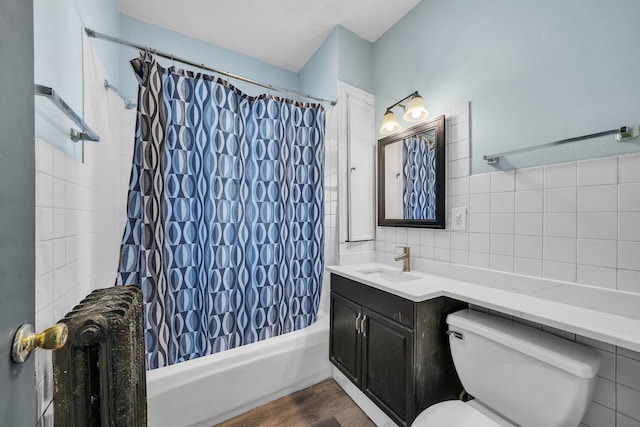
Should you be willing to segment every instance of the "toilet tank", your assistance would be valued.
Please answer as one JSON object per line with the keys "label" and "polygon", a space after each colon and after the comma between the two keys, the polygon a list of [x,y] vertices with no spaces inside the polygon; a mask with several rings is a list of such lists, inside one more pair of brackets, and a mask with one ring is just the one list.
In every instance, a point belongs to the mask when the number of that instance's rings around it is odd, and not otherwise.
{"label": "toilet tank", "polygon": [[508,419],[524,427],[573,427],[579,425],[590,403],[595,385],[595,377],[600,367],[600,355],[594,350],[573,342],[522,324],[473,310],[464,310],[448,315],[449,331],[457,332],[462,335],[450,333],[449,339],[455,368],[466,391],[484,405]]}

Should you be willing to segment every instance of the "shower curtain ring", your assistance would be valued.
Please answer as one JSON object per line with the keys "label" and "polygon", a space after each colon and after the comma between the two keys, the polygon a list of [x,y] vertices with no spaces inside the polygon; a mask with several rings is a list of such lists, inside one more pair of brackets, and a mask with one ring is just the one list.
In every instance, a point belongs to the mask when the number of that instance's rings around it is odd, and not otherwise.
{"label": "shower curtain ring", "polygon": [[144,48],[144,57],[145,61],[151,61],[151,49],[149,46],[145,45]]}

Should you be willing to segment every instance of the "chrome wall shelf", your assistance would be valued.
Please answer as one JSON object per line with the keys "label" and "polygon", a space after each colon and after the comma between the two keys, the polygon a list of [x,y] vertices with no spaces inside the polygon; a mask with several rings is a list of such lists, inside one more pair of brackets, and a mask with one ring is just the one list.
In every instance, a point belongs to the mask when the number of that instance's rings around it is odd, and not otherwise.
{"label": "chrome wall shelf", "polygon": [[483,158],[488,164],[494,164],[498,163],[501,157],[528,152],[550,147],[567,143],[580,141],[608,135],[615,135],[615,140],[619,142],[638,137],[640,134],[640,126],[624,126],[617,129],[610,130],[592,134],[575,137],[543,144],[494,154],[484,155]]}
{"label": "chrome wall shelf", "polygon": [[43,85],[35,84],[35,94],[39,96],[43,96],[47,98],[55,105],[80,128],[80,130],[72,129],[70,131],[70,138],[75,142],[83,140],[97,142],[100,140],[99,136],[80,118],[62,98],[60,98],[52,88]]}
{"label": "chrome wall shelf", "polygon": [[137,103],[132,99],[126,96],[116,87],[112,84],[106,79],[105,79],[103,84],[106,91],[111,90],[116,94],[123,100],[125,109],[132,109],[136,107]]}

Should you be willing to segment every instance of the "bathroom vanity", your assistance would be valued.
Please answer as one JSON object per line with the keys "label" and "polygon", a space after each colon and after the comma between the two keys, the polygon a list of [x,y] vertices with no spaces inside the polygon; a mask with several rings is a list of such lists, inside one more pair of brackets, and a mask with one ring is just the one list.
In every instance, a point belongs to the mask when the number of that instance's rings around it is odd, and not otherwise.
{"label": "bathroom vanity", "polygon": [[445,319],[447,314],[472,304],[474,308],[495,311],[505,315],[553,328],[634,351],[640,351],[640,295],[556,281],[425,260],[415,260],[416,271],[404,272],[393,262],[393,254],[384,254],[379,262],[326,267],[331,274],[331,313],[330,360],[335,366],[334,377],[353,399],[371,410],[371,414],[379,419],[383,413],[400,426],[410,425],[420,411],[437,402],[457,398],[461,388],[450,357]]}
{"label": "bathroom vanity", "polygon": [[419,302],[415,302],[369,286],[336,274],[331,274],[330,361],[372,401],[399,425],[409,426],[419,413],[431,405],[446,400],[457,399],[462,389],[453,365],[446,333],[446,316],[450,313],[466,308],[466,303],[442,296]]}

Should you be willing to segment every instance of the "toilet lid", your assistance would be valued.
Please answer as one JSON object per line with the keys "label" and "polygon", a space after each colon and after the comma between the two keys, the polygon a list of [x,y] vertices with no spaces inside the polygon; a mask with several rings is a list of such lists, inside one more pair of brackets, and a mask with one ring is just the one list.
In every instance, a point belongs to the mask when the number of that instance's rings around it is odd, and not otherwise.
{"label": "toilet lid", "polygon": [[500,427],[505,425],[492,420],[477,409],[461,401],[456,400],[454,401],[448,401],[439,403],[428,408],[424,411],[416,418],[411,427],[440,427],[444,426],[451,427]]}

